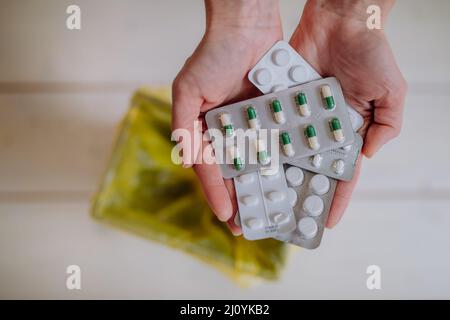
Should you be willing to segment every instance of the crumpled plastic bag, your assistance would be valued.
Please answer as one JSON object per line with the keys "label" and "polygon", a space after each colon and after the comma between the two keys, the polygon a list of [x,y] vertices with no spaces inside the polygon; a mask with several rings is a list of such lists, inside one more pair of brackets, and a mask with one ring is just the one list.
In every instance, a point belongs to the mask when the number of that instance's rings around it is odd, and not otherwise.
{"label": "crumpled plastic bag", "polygon": [[219,222],[209,208],[193,171],[174,164],[170,158],[174,142],[170,141],[171,135],[171,109],[169,90],[153,90],[144,88],[137,91],[132,98],[131,106],[122,123],[109,165],[98,192],[93,199],[92,208],[92,215],[98,219],[140,235],[144,237],[184,251],[216,267],[243,285],[256,278],[273,280],[278,278],[286,260],[286,246],[281,242],[275,240],[247,241],[242,236],[238,237],[233,236],[224,223]]}

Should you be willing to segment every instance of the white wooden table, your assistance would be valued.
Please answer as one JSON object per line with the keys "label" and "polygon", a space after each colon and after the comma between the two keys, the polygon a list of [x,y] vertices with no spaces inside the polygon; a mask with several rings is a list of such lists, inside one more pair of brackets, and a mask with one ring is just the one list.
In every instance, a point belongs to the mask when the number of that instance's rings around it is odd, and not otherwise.
{"label": "white wooden table", "polygon": [[[96,1],[78,0],[82,10],[82,31],[68,31],[65,27],[65,9],[72,2],[57,0],[24,1],[4,0],[0,13],[0,298],[336,298],[450,298],[450,124],[450,73],[448,32],[450,28],[450,2],[445,0],[423,1],[399,0],[386,29],[399,63],[410,85],[402,135],[383,149],[373,160],[365,161],[361,179],[346,215],[337,228],[326,232],[322,246],[316,251],[299,250],[292,255],[282,279],[274,283],[264,283],[248,289],[239,288],[219,272],[181,253],[123,232],[95,223],[88,214],[89,198],[96,189],[110,151],[117,123],[125,112],[132,90],[140,84],[169,84],[200,38],[204,21],[201,1]],[[303,2],[282,0],[282,12],[287,37],[296,24]],[[82,270],[82,290],[67,290],[65,269],[69,264],[78,264]],[[366,289],[366,267],[373,264],[380,265],[382,273],[382,290]]]}

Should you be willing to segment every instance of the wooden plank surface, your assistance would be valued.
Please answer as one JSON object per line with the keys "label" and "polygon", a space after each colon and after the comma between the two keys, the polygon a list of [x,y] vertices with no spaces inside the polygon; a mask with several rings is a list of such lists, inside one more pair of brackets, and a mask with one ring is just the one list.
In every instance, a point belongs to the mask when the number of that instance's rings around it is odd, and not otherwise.
{"label": "wooden plank surface", "polygon": [[[322,246],[317,250],[296,250],[291,257],[281,280],[273,283],[262,283],[247,289],[241,289],[217,271],[186,255],[162,246],[96,223],[86,215],[87,203],[0,203],[1,218],[0,229],[0,251],[2,255],[0,266],[0,298],[190,298],[228,299],[249,298],[255,299],[272,298],[450,298],[450,281],[448,275],[450,265],[448,228],[450,224],[449,200],[431,201],[419,200],[401,201],[384,201],[374,200],[353,201],[344,221],[338,228],[326,232]],[[72,264],[80,265],[82,272],[82,291],[70,291],[65,289],[66,267]],[[382,291],[366,289],[366,268],[370,265],[378,265],[381,269]]]}
{"label": "wooden plank surface", "polygon": [[[68,0],[57,0],[23,1],[7,0],[2,2],[0,14],[0,38],[2,45],[0,64],[0,82],[30,82],[53,81],[84,82],[107,82],[165,84],[169,83],[200,40],[204,27],[204,11],[202,1],[155,1],[139,0],[123,1],[117,0],[77,1],[82,11],[82,31],[70,31],[65,28],[66,8],[73,2]],[[423,84],[432,83],[449,83],[450,66],[447,54],[450,50],[450,42],[447,41],[449,1],[445,0],[422,1],[398,0],[386,29],[396,56],[409,82]],[[304,1],[282,0],[281,5],[285,37],[289,38],[298,21]]]}

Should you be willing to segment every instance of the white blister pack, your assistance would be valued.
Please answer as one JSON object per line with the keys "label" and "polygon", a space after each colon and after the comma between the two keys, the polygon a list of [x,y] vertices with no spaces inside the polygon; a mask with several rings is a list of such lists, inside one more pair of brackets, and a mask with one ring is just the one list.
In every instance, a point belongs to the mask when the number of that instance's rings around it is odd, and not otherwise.
{"label": "white blister pack", "polygon": [[[275,92],[294,86],[316,80],[322,79],[318,72],[298,53],[285,41],[278,41],[272,46],[248,73],[248,80],[252,83],[264,94]],[[353,130],[356,131],[363,125],[363,117],[351,107],[347,105]]]}
{"label": "white blister pack", "polygon": [[266,53],[250,71],[247,78],[263,93],[275,92],[286,89],[290,87],[322,78],[299,54],[285,41],[279,41],[272,46]]}
{"label": "white blister pack", "polygon": [[[210,110],[205,116],[208,129],[217,129],[221,134],[220,139],[212,139],[216,155],[222,160],[220,164],[223,178],[232,178],[244,173],[253,172],[263,167],[270,166],[270,161],[260,161],[259,155],[263,151],[272,156],[275,146],[280,164],[286,163],[294,159],[306,157],[352,144],[354,140],[354,133],[339,82],[333,77],[310,82],[284,90]],[[279,135],[279,143],[274,143],[266,134],[264,148],[254,139],[248,143],[243,143],[236,132],[260,132],[260,129],[276,129]]]}
{"label": "white blister pack", "polygon": [[324,175],[311,172],[295,166],[284,165],[285,173],[289,188],[289,192],[291,196],[290,204],[292,205],[294,211],[296,222],[296,227],[293,231],[286,233],[280,233],[274,238],[276,239],[309,249],[317,248],[320,244],[330,209],[337,183],[337,181]]}
{"label": "white blister pack", "polygon": [[355,142],[351,145],[341,148],[328,151],[308,157],[290,161],[289,164],[317,173],[339,180],[346,181],[350,181],[353,177],[357,159],[363,144],[363,139],[359,134],[355,134]]}
{"label": "white blister pack", "polygon": [[292,231],[296,228],[296,224],[293,209],[288,200],[289,194],[283,167],[279,167],[275,174],[269,175],[263,175],[258,171],[241,175],[234,179],[240,218],[240,223],[245,238],[249,240],[255,240],[273,237],[280,233],[288,233]]}

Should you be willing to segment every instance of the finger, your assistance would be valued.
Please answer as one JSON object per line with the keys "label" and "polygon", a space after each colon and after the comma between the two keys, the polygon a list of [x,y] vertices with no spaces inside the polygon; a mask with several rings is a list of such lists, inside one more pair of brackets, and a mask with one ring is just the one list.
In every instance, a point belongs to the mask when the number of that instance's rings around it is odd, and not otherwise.
{"label": "finger", "polygon": [[236,194],[233,181],[232,179],[225,179],[224,182],[229,194],[232,206],[233,213],[231,218],[227,221],[227,224],[233,235],[238,236],[242,234],[242,230],[241,229],[235,222],[235,220],[238,209]]}
{"label": "finger", "polygon": [[[184,167],[189,167],[193,165],[199,153],[201,141],[201,127],[197,121],[203,101],[201,95],[193,87],[188,85],[187,81],[179,80],[184,78],[179,76],[174,82],[172,88],[172,99],[173,103],[172,114],[172,130],[174,130],[174,136],[178,143],[182,141],[183,152],[182,159]],[[184,141],[184,139],[188,139],[188,141]],[[181,134],[182,139],[179,138]]]}
{"label": "finger", "polygon": [[360,154],[357,161],[353,178],[349,181],[339,181],[337,186],[331,207],[329,216],[327,220],[326,227],[328,228],[332,228],[339,222],[343,215],[347,207],[359,177],[360,171],[361,169],[362,157]]}
{"label": "finger", "polygon": [[236,224],[234,219],[236,214],[228,221],[227,220],[227,225],[230,230],[234,236],[238,236],[242,235],[242,228],[237,225]]}
{"label": "finger", "polygon": [[[230,196],[234,194],[234,187],[231,193],[228,188],[233,187],[233,185],[227,187],[221,173],[220,167],[218,166],[212,153],[206,155],[207,150],[212,150],[211,142],[203,141],[202,149],[205,154],[203,158],[203,154],[199,155],[199,163],[195,164],[193,168],[198,177],[205,195],[210,207],[220,221],[228,221],[236,211],[235,208],[236,201],[234,195],[234,205]],[[228,183],[232,183],[231,179]]]}
{"label": "finger", "polygon": [[402,124],[404,100],[406,93],[406,82],[403,81],[397,90],[392,90],[384,97],[375,101],[374,102],[374,115],[373,122],[368,129],[365,139],[365,142],[363,152],[367,157],[371,157],[385,144],[390,140],[396,137],[400,132]]}

